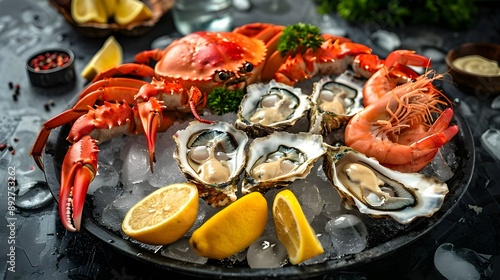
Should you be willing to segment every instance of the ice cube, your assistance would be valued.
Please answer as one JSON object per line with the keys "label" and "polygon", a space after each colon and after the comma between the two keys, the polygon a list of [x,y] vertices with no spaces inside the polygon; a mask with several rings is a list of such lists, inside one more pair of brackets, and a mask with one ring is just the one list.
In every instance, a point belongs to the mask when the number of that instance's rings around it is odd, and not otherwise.
{"label": "ice cube", "polygon": [[330,220],[325,226],[325,232],[330,234],[333,246],[338,255],[353,254],[360,252],[366,248],[367,244],[367,238],[368,234],[367,229],[363,222],[356,216],[349,214],[343,214],[334,219]]}
{"label": "ice cube", "polygon": [[467,248],[459,248],[450,243],[443,243],[436,249],[434,256],[434,264],[437,270],[447,279],[454,279],[459,280],[464,279],[491,279],[493,276],[493,270],[490,262],[472,250]]}
{"label": "ice cube", "polygon": [[103,162],[99,162],[97,171],[96,175],[93,181],[89,185],[87,192],[87,194],[92,194],[99,188],[103,186],[109,186],[113,187],[118,185],[119,181],[119,174],[113,166],[107,163]]}
{"label": "ice cube", "polygon": [[121,225],[126,214],[129,210],[131,208],[145,196],[142,192],[138,194],[133,192],[123,192],[119,197],[110,204],[104,208],[100,222],[101,224],[110,229],[116,231],[121,231]]}
{"label": "ice cube", "polygon": [[273,268],[280,267],[285,264],[287,256],[287,252],[284,246],[276,237],[268,236],[262,236],[252,243],[249,247],[247,251],[246,257],[248,263],[251,268]]}
{"label": "ice cube", "polygon": [[454,174],[446,160],[443,157],[443,155],[439,149],[438,152],[431,162],[431,166],[435,176],[443,182],[449,180]]}
{"label": "ice cube", "polygon": [[161,255],[174,259],[187,262],[200,264],[204,264],[209,260],[205,257],[200,256],[195,253],[189,243],[189,237],[183,237],[175,242],[163,248],[160,252]]}
{"label": "ice cube", "polygon": [[149,159],[146,141],[143,135],[139,135],[137,136],[131,136],[131,145],[122,153],[124,157],[123,159],[122,174],[122,180],[121,180],[124,184],[133,183],[137,183],[146,180],[146,176],[151,172],[150,169]]}
{"label": "ice cube", "polygon": [[482,134],[481,138],[481,142],[485,149],[486,150],[490,153],[490,155],[498,160],[500,160],[500,130],[492,128],[487,130]]}
{"label": "ice cube", "polygon": [[306,260],[299,264],[302,265],[310,265],[315,264],[322,263],[329,259],[331,251],[333,250],[332,247],[331,237],[330,234],[323,233],[325,234],[318,234],[317,236],[319,240],[320,241],[324,251],[323,253],[312,258]]}

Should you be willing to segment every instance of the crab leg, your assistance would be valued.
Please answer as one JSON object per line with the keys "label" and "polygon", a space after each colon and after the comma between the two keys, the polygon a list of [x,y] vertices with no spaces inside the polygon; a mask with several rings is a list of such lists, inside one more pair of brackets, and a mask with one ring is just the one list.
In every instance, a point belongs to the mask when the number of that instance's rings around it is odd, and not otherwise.
{"label": "crab leg", "polygon": [[77,231],[80,229],[81,219],[86,193],[89,185],[96,173],[97,167],[97,155],[99,151],[96,144],[96,140],[92,139],[88,134],[81,139],[69,148],[63,162],[61,176],[61,184],[59,198],[59,213],[61,221],[64,227],[70,231]]}
{"label": "crab leg", "polygon": [[111,100],[125,100],[129,104],[135,104],[133,97],[137,92],[137,90],[133,88],[121,87],[102,87],[87,93],[71,108],[55,116],[44,123],[31,149],[30,154],[34,159],[38,167],[43,171],[43,163],[41,157],[43,149],[52,129],[57,127],[74,121],[89,111],[89,106],[93,106],[98,99]]}

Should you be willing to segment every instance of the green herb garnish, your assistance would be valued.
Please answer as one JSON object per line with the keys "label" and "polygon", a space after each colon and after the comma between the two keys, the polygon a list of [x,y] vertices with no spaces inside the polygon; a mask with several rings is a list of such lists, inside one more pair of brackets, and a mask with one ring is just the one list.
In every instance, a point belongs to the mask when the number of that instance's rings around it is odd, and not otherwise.
{"label": "green herb garnish", "polygon": [[473,24],[476,19],[477,11],[474,0],[412,0],[410,1],[398,0],[320,0],[318,10],[319,14],[325,14],[333,12],[350,22],[356,24],[362,23],[381,28],[387,28],[412,25],[423,25],[444,27],[452,29],[459,29],[469,27]]}
{"label": "green herb garnish", "polygon": [[226,113],[237,112],[242,99],[244,95],[244,90],[240,89],[231,90],[224,87],[216,87],[208,96],[208,105],[213,111],[219,115],[225,114]]}
{"label": "green herb garnish", "polygon": [[320,47],[324,40],[321,36],[319,28],[313,25],[309,24],[301,23],[296,24],[287,26],[283,31],[279,39],[277,49],[283,57],[287,54],[294,53],[304,53],[307,49],[311,48],[315,50]]}

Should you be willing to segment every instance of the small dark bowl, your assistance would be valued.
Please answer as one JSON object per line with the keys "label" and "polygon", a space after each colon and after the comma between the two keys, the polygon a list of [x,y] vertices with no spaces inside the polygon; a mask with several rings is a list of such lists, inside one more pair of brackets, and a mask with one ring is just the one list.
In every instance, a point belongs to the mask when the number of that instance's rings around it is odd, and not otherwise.
{"label": "small dark bowl", "polygon": [[454,82],[462,89],[471,93],[494,94],[500,93],[500,76],[485,76],[475,75],[458,69],[453,66],[453,61],[458,58],[469,55],[480,55],[488,59],[500,62],[500,45],[489,43],[466,43],[458,47],[450,50],[449,50],[445,59],[450,74]]}
{"label": "small dark bowl", "polygon": [[[71,50],[62,48],[54,48],[41,51],[29,57],[26,63],[26,69],[30,80],[33,85],[44,87],[49,87],[57,85],[64,84],[71,82],[75,79],[74,60],[74,54]],[[44,70],[42,69],[36,69],[30,65],[30,62],[40,56],[40,55],[45,56],[47,53],[52,54],[60,54],[67,55],[70,59],[61,66]]]}

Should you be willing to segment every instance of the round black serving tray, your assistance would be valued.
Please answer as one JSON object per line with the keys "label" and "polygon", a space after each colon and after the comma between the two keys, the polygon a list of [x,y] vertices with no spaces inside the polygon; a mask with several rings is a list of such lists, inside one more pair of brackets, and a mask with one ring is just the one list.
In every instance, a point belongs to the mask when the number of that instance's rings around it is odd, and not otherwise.
{"label": "round black serving tray", "polygon": [[[416,240],[441,222],[451,212],[466,190],[470,182],[474,168],[475,156],[473,137],[469,126],[464,118],[456,113],[452,122],[458,125],[460,130],[453,140],[458,148],[455,153],[459,160],[457,169],[453,177],[447,181],[449,192],[440,210],[431,217],[427,218],[420,218],[408,225],[402,226],[389,219],[378,219],[367,217],[363,219],[371,235],[367,249],[359,253],[345,256],[338,259],[329,260],[323,263],[310,265],[290,265],[279,268],[269,269],[254,269],[246,267],[226,266],[219,262],[211,262],[203,265],[176,260],[146,249],[99,224],[94,217],[89,203],[85,205],[82,221],[82,227],[97,238],[107,243],[113,250],[163,269],[188,275],[219,278],[253,278],[287,278],[294,277],[307,278],[326,274],[360,265],[393,253]],[[52,131],[47,143],[44,158],[45,171],[47,182],[56,200],[58,200],[61,164],[69,145],[66,139],[70,126],[66,125]]]}

